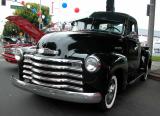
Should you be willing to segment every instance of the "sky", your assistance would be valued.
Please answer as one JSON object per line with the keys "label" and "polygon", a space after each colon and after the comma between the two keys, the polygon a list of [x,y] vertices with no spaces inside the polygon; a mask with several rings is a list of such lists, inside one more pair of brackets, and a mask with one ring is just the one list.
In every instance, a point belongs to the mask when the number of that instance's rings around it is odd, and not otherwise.
{"label": "sky", "polygon": [[[40,3],[43,5],[49,6],[51,8],[52,20],[54,22],[61,21],[61,22],[74,20],[77,19],[85,17],[87,17],[92,13],[96,11],[105,11],[106,9],[106,0],[23,0],[25,3],[28,2],[33,2]],[[147,4],[151,3],[150,2],[150,0],[115,0],[115,10],[116,12],[120,12],[127,13],[136,18],[138,22],[139,28],[143,29],[147,29],[148,27],[148,21],[149,17],[147,15],[146,17]],[[1,10],[0,17],[0,33],[1,33],[3,26],[5,22],[5,17],[6,17],[13,14],[11,13],[15,10],[10,9],[10,5],[22,5],[19,3],[12,2],[15,0],[7,0],[7,5],[5,6],[0,6],[0,12]],[[160,31],[160,6],[160,0],[156,0],[156,5],[155,24],[155,30]],[[75,13],[74,10],[75,8],[79,8],[80,9],[78,13]],[[62,3],[67,3],[67,7],[65,8],[62,7]],[[22,0],[16,0],[19,2],[22,2]],[[53,5],[53,11],[52,8],[52,2],[54,2]],[[4,13],[1,12],[5,11],[4,12]]]}

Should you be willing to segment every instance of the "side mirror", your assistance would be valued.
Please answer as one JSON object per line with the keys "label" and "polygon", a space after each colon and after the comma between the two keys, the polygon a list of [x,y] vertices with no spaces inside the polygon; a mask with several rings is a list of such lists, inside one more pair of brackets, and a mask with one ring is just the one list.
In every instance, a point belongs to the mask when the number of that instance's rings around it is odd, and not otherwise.
{"label": "side mirror", "polygon": [[71,24],[71,26],[76,26],[76,22],[74,20]]}

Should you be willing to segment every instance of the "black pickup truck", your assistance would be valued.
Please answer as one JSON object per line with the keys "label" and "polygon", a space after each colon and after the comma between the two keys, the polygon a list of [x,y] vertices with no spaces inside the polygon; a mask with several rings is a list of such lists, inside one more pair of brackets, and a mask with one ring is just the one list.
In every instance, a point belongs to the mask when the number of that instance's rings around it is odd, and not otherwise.
{"label": "black pickup truck", "polygon": [[113,105],[115,101],[117,92],[125,89],[127,85],[132,83],[139,78],[143,81],[147,79],[148,74],[151,67],[151,60],[150,53],[147,47],[141,47],[138,37],[138,28],[136,19],[131,16],[127,14],[114,12],[95,12],[87,18],[76,20],[72,22],[72,32],[56,32],[47,34],[42,37],[34,50],[24,50],[20,49],[15,53],[17,53],[16,57],[19,62],[19,77],[12,77],[12,81],[14,85],[25,90],[32,92],[36,94],[48,97],[61,100],[82,103],[93,103],[97,104],[100,108],[105,109],[110,109]]}

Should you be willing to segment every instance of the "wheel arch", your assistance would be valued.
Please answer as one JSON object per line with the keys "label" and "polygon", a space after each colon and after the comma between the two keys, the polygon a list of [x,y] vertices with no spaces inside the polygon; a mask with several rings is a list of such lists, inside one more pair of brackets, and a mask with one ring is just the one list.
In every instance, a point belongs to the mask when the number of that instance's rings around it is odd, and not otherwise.
{"label": "wheel arch", "polygon": [[115,59],[111,68],[111,76],[113,74],[117,77],[118,83],[118,91],[124,90],[126,88],[128,76],[128,61],[126,57],[122,55],[116,54],[115,54],[117,57],[117,59]]}

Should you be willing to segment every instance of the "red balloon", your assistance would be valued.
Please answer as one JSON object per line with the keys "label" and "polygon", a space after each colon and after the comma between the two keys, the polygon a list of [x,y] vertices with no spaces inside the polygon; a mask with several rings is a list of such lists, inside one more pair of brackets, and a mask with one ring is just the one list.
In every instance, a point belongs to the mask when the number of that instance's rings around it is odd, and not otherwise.
{"label": "red balloon", "polygon": [[22,3],[20,4],[25,5],[25,2],[23,1],[20,2]]}
{"label": "red balloon", "polygon": [[80,9],[79,8],[75,8],[74,11],[75,13],[79,13]]}
{"label": "red balloon", "polygon": [[40,15],[42,14],[39,10],[37,14],[38,16],[42,16]]}

